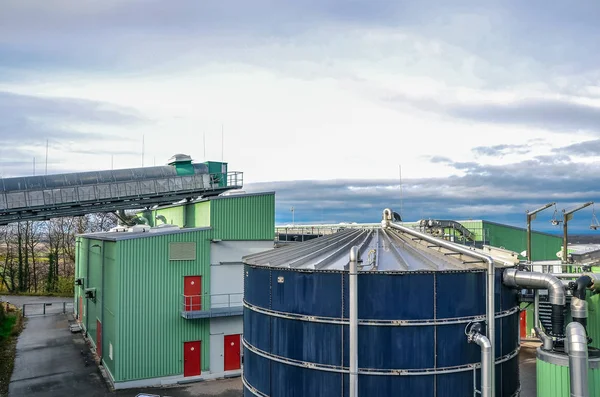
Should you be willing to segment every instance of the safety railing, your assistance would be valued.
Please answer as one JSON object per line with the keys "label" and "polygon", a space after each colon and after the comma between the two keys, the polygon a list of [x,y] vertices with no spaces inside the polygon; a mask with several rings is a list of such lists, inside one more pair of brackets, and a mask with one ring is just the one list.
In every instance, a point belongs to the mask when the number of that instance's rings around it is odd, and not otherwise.
{"label": "safety railing", "polygon": [[39,315],[49,315],[64,314],[73,311],[73,302],[62,301],[64,302],[45,302],[27,303],[23,304],[22,311],[22,317],[30,316],[28,317]]}
{"label": "safety railing", "polygon": [[235,308],[239,308],[243,306],[243,293],[232,293],[228,294],[211,294],[189,295],[181,294],[181,311],[186,312],[209,311],[214,310]]}

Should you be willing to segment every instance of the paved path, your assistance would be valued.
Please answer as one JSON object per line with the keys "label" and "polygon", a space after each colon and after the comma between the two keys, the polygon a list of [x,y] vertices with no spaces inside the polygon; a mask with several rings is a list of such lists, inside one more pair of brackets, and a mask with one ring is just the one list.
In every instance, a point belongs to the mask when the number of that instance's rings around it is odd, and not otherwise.
{"label": "paved path", "polygon": [[134,397],[142,392],[163,397],[242,397],[240,378],[198,383],[181,387],[173,387],[157,389],[135,389],[112,392],[108,388],[92,358],[91,353],[81,334],[72,334],[68,329],[69,321],[66,315],[35,316],[27,319],[26,326],[18,341],[15,366],[9,387],[9,397],[103,397],[107,396]]}

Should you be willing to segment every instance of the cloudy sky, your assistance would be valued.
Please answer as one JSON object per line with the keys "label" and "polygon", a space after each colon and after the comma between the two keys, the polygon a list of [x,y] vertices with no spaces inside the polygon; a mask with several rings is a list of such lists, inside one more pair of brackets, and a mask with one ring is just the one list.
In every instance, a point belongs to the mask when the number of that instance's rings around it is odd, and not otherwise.
{"label": "cloudy sky", "polygon": [[[226,159],[232,170],[244,171],[247,191],[276,190],[278,223],[291,223],[290,207],[294,205],[296,222],[378,221],[383,207],[401,208],[406,221],[424,218],[486,219],[523,226],[525,211],[555,201],[559,211],[599,197],[600,179],[600,33],[598,1],[442,0],[319,0],[277,1],[273,0],[167,1],[150,0],[52,1],[4,0],[0,5],[0,173],[3,177],[32,174],[34,157],[37,173],[45,172],[45,149],[49,141],[48,173],[142,166],[161,165],[174,153],[188,153],[197,161]],[[580,211],[571,225],[577,232],[588,232],[593,210]],[[535,227],[549,232],[553,208],[540,215]],[[399,164],[402,168],[402,196],[399,181]]]}

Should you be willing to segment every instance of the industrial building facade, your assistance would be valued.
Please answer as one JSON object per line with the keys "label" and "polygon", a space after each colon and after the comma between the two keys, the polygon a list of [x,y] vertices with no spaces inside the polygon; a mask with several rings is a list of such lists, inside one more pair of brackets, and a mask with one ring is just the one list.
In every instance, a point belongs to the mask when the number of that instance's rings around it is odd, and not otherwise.
{"label": "industrial building facade", "polygon": [[77,237],[75,312],[115,388],[174,383],[184,380],[213,378],[239,374],[241,367],[241,352],[243,277],[242,256],[273,248],[275,207],[274,192],[216,197],[147,211],[143,215],[148,226],[138,226],[136,230],[88,234]]}

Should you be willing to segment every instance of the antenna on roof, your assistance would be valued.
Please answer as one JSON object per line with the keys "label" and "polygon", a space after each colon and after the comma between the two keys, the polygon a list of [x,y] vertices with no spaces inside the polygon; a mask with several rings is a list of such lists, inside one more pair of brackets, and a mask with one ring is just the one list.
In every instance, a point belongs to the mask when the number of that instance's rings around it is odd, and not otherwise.
{"label": "antenna on roof", "polygon": [[401,165],[399,165],[399,179],[400,187],[399,185],[400,191],[400,212],[399,212],[401,219],[405,219],[403,217],[403,199],[402,180],[402,176]]}
{"label": "antenna on roof", "polygon": [[144,160],[145,144],[145,135],[143,135],[142,138],[142,153],[141,157],[142,163],[142,168],[144,165]]}
{"label": "antenna on roof", "polygon": [[204,130],[203,135],[203,160],[206,161],[206,134]]}
{"label": "antenna on roof", "polygon": [[224,127],[222,122],[222,163],[224,160]]}
{"label": "antenna on roof", "polygon": [[45,165],[45,175],[47,175],[48,161],[48,138],[46,141],[46,148]]}

